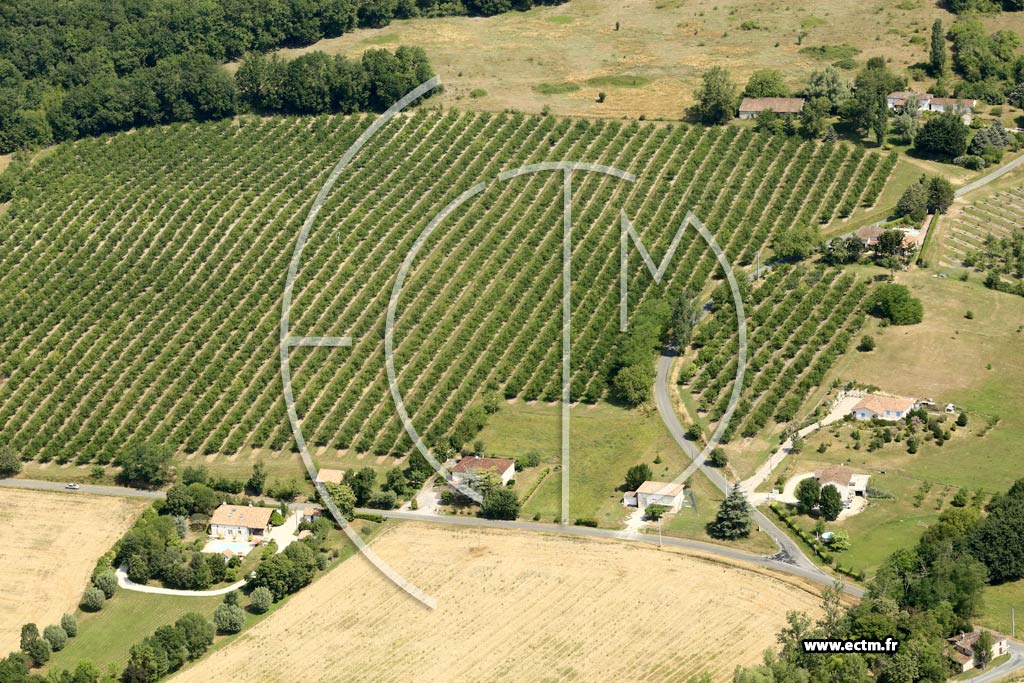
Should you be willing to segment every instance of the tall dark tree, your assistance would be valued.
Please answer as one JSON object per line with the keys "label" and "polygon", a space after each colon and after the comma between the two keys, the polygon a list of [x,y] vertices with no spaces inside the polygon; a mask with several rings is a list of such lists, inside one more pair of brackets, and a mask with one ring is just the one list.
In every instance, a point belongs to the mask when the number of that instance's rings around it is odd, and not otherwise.
{"label": "tall dark tree", "polygon": [[748,537],[752,529],[751,508],[737,482],[731,490],[721,505],[714,520],[708,524],[707,531],[712,537],[725,540],[735,540]]}
{"label": "tall dark tree", "polygon": [[834,521],[843,509],[843,505],[841,496],[837,488],[830,484],[822,487],[819,503],[819,508],[824,518],[830,521]]}
{"label": "tall dark tree", "polygon": [[932,26],[930,48],[930,65],[933,76],[941,76],[945,71],[947,63],[946,39],[945,32],[941,19],[936,19]]}
{"label": "tall dark tree", "polygon": [[952,112],[944,112],[930,118],[926,121],[915,139],[915,149],[923,155],[945,159],[952,159],[962,155],[967,151],[969,129],[963,122],[959,114]]}
{"label": "tall dark tree", "polygon": [[820,499],[821,487],[819,482],[813,477],[808,477],[800,482],[797,486],[795,494],[800,508],[803,513],[808,513],[818,505]]}
{"label": "tall dark tree", "polygon": [[628,490],[635,491],[646,481],[652,479],[653,475],[651,468],[645,463],[640,463],[629,468],[625,478],[625,484]]}

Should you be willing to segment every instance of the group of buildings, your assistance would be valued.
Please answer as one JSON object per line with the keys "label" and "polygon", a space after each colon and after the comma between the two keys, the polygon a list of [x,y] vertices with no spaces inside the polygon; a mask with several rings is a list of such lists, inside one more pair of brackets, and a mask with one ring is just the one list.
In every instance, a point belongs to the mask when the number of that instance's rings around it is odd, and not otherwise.
{"label": "group of buildings", "polygon": [[[920,112],[958,112],[964,117],[965,123],[969,123],[974,109],[977,105],[977,100],[942,97],[937,97],[933,94],[909,91],[898,91],[887,94],[887,108],[897,113],[907,111],[908,107],[913,107]],[[806,99],[798,97],[780,97],[762,98],[744,97],[739,107],[738,118],[743,119],[755,118],[764,111],[771,111],[782,116],[794,116],[802,113]]]}

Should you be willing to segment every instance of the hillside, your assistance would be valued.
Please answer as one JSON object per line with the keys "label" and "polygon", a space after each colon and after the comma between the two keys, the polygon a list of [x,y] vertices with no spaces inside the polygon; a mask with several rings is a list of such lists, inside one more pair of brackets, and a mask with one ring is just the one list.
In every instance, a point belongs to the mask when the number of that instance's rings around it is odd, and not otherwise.
{"label": "hillside", "polygon": [[[358,117],[257,119],[175,126],[65,145],[36,163],[0,222],[3,340],[0,344],[0,439],[29,456],[60,462],[108,462],[131,440],[148,440],[206,454],[237,452],[248,447],[282,450],[292,442],[280,389],[277,335],[283,279],[300,224],[324,176],[367,121]],[[313,446],[402,455],[411,449],[390,399],[383,366],[384,309],[400,262],[434,214],[465,189],[504,170],[543,160],[582,159],[620,167],[639,176],[633,184],[579,171],[574,178],[573,400],[602,399],[618,352],[618,211],[622,207],[659,261],[688,209],[701,216],[736,266],[748,265],[783,226],[829,220],[849,207],[873,204],[891,167],[884,157],[838,145],[762,136],[748,129],[688,127],[422,110],[394,121],[361,153],[322,209],[300,263],[290,334],[354,337],[352,349],[293,349],[292,372],[305,435]],[[431,443],[450,433],[465,408],[494,387],[506,396],[549,401],[560,396],[559,357],[561,175],[547,173],[492,184],[445,222],[420,251],[398,301],[395,344],[399,386],[419,431]],[[630,263],[630,312],[634,320],[648,294],[670,298],[689,284],[700,290],[717,269],[713,255],[690,230],[659,289],[634,251]]]}

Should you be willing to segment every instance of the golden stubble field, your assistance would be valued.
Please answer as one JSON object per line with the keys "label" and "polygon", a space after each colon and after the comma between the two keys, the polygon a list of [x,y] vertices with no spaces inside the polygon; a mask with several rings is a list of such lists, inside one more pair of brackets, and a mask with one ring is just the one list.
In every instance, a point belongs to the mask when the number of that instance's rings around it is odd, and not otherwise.
{"label": "golden stubble field", "polygon": [[47,625],[59,622],[62,613],[74,611],[97,561],[128,528],[147,503],[143,500],[107,496],[8,489],[0,489],[0,575],[4,576],[0,589],[0,654],[18,649],[21,624],[35,622],[41,631]]}
{"label": "golden stubble field", "polygon": [[528,533],[404,524],[375,540],[374,548],[383,558],[438,600],[438,608],[431,612],[397,591],[360,558],[353,558],[295,596],[273,616],[244,632],[237,640],[171,680],[175,683],[329,681],[650,681],[683,680],[706,670],[718,681],[728,681],[736,665],[757,663],[764,649],[772,647],[788,609],[819,615],[819,597],[804,588],[763,574],[667,550],[609,542]]}

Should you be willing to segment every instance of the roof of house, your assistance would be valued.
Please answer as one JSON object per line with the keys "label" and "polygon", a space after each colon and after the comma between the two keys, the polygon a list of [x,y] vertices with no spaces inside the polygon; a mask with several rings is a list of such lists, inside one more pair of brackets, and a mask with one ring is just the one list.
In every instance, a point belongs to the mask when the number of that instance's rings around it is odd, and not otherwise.
{"label": "roof of house", "polygon": [[965,107],[972,107],[976,105],[976,100],[970,99],[962,99],[943,97],[932,97],[930,103],[945,106],[952,106],[957,105]]}
{"label": "roof of house", "polygon": [[974,657],[972,655],[968,655],[961,652],[958,650],[954,649],[949,651],[948,652],[948,656],[962,666],[963,665],[973,661]]}
{"label": "roof of house", "polygon": [[855,234],[859,238],[863,241],[868,241],[873,242],[877,240],[885,230],[881,225],[875,224],[864,226],[858,229]]}
{"label": "roof of house", "polygon": [[210,519],[210,525],[241,526],[253,529],[263,529],[269,525],[271,516],[276,509],[263,507],[221,504],[214,512]]}
{"label": "roof of house", "polygon": [[320,516],[322,513],[319,508],[304,508],[301,515],[308,517]]}
{"label": "roof of house", "polygon": [[663,482],[649,481],[645,481],[636,491],[637,494],[642,494],[666,496],[675,497],[684,491],[685,487],[683,484],[676,484]]}
{"label": "roof of house", "polygon": [[844,486],[849,486],[853,476],[853,472],[848,468],[841,466],[832,466],[815,472],[815,477],[821,485],[834,484],[838,484]]}
{"label": "roof of house", "polygon": [[454,467],[452,471],[455,472],[464,473],[482,469],[492,469],[500,473],[507,471],[510,466],[514,467],[514,461],[509,459],[482,457],[463,457]]}
{"label": "roof of house", "polygon": [[345,476],[344,470],[323,468],[319,470],[317,476],[317,481],[321,483],[326,483],[341,484]]}
{"label": "roof of house", "polygon": [[[972,648],[980,636],[981,632],[979,629],[974,631],[962,633],[958,635],[946,639],[950,644],[968,649]],[[993,639],[993,644],[1005,639],[1005,636],[993,631],[989,631]]]}
{"label": "roof of house", "polygon": [[901,412],[906,412],[912,409],[915,403],[915,399],[902,397],[894,397],[874,395],[867,395],[852,408],[853,412],[863,408],[871,411],[877,414],[883,414],[887,411]]}
{"label": "roof of house", "polygon": [[931,100],[935,97],[930,93],[924,93],[912,91],[895,91],[888,94],[888,99],[903,100],[903,104],[907,98],[914,97],[921,101],[927,100]]}
{"label": "roof of house", "polygon": [[748,98],[743,99],[739,108],[742,111],[759,112],[767,110],[771,110],[777,113],[797,113],[801,111],[804,105],[805,100],[802,98],[785,98],[781,97],[769,98]]}

